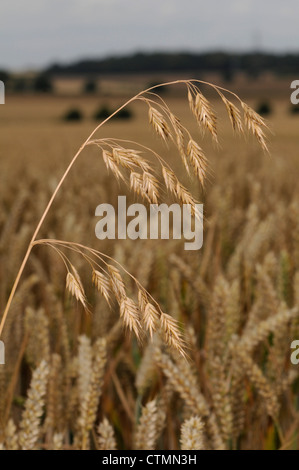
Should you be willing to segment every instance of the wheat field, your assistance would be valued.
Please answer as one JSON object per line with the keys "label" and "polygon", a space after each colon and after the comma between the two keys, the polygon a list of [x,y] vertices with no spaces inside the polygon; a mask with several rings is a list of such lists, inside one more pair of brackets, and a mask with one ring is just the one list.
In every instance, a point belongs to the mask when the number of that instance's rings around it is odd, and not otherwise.
{"label": "wheat field", "polygon": [[[190,194],[204,205],[204,242],[201,251],[185,252],[182,240],[97,240],[95,236],[95,207],[104,202],[117,205],[118,194],[126,195],[129,202],[141,201],[142,191],[131,181],[132,191],[118,175],[108,149],[103,160],[99,141],[85,148],[64,183],[40,230],[38,239],[53,241],[36,243],[31,252],[6,320],[1,337],[5,345],[5,365],[0,365],[0,449],[101,450],[158,449],[162,450],[249,449],[299,449],[299,413],[298,390],[299,366],[291,365],[291,342],[299,338],[299,166],[296,148],[298,141],[298,119],[289,115],[287,101],[275,100],[275,113],[269,118],[267,134],[269,153],[262,151],[265,144],[258,122],[251,120],[255,136],[233,132],[227,108],[219,96],[208,95],[217,118],[218,144],[213,143],[213,119],[208,120],[204,134],[192,114],[187,98],[181,91],[162,98],[204,150],[193,165],[196,178],[190,179],[184,169],[184,162],[174,145],[165,143],[171,130],[160,116],[150,111],[152,126],[148,124],[147,103],[133,102],[133,119],[125,122],[111,121],[101,128],[97,138],[137,142],[159,154],[171,165],[170,182],[159,190],[163,201],[170,202],[176,197],[183,203]],[[97,105],[94,98],[11,96],[1,113],[0,256],[0,312],[4,310],[10,291],[35,228],[68,163],[96,125],[90,118]],[[110,280],[89,264],[91,254],[78,248],[83,244],[116,261],[108,266]],[[70,105],[80,106],[87,118],[79,123],[62,122],[60,117]],[[145,151],[148,164],[135,155],[135,166],[146,172],[155,165],[154,154]],[[149,178],[146,194],[149,203],[156,200],[155,181]],[[181,188],[187,187],[189,192],[171,191],[172,174],[180,177]],[[136,306],[145,303],[145,315],[141,321]],[[109,100],[112,107],[122,105],[118,96]],[[132,155],[125,169],[131,171]],[[65,262],[69,267],[67,287]]]}

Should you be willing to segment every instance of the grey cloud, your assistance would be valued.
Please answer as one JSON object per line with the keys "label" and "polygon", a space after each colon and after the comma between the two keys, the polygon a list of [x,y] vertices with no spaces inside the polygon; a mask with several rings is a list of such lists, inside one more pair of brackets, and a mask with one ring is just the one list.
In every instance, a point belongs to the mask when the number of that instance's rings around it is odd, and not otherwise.
{"label": "grey cloud", "polygon": [[298,0],[262,0],[96,0],[17,0],[1,0],[0,33],[0,67],[9,67],[18,68],[31,66],[36,67],[55,61],[70,61],[85,56],[93,57],[104,56],[111,53],[124,53],[142,49],[147,50],[163,49],[178,50],[186,49],[201,50],[220,48],[224,49],[247,50],[254,46],[257,34],[264,49],[282,51],[299,49],[299,31],[297,24],[299,7]]}

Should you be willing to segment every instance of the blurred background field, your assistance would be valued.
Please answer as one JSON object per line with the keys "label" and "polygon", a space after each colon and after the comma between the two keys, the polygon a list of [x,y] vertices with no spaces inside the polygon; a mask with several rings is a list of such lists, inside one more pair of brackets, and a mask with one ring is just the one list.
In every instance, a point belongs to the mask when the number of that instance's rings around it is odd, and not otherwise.
{"label": "blurred background field", "polygon": [[[255,109],[266,103],[271,110],[268,115],[270,156],[263,153],[254,139],[234,136],[224,107],[217,97],[203,88],[218,116],[220,145],[217,149],[207,135],[203,136],[189,110],[185,90],[181,87],[168,89],[161,96],[192,133],[207,155],[211,172],[203,192],[197,182],[182,179],[204,206],[206,220],[203,247],[199,252],[183,252],[183,241],[100,241],[95,238],[95,207],[102,202],[116,204],[118,194],[127,194],[131,203],[135,197],[107,171],[99,151],[86,148],[74,167],[43,226],[40,236],[80,242],[98,249],[116,258],[144,285],[166,311],[179,321],[190,346],[189,365],[163,347],[158,338],[141,346],[121,327],[117,306],[111,311],[90,285],[90,268],[74,255],[70,256],[82,278],[92,309],[92,315],[87,315],[65,291],[65,269],[59,257],[47,247],[35,247],[13,304],[3,337],[6,347],[6,365],[0,368],[0,437],[5,448],[85,448],[120,449],[141,448],[180,449],[181,424],[192,416],[199,416],[204,423],[203,448],[261,449],[298,448],[298,368],[290,363],[290,341],[299,338],[298,319],[299,259],[298,155],[299,117],[291,113],[289,79],[252,81],[237,80],[226,84],[217,76],[208,76],[217,84],[224,84]],[[99,121],[94,120],[95,112],[116,109],[133,94],[160,80],[160,75],[132,77],[108,76],[99,83],[98,91],[83,93],[85,79],[53,79],[54,89],[49,93],[7,93],[5,106],[1,107],[0,162],[0,307],[2,311],[32,232],[68,162]],[[175,150],[160,143],[149,126],[146,107],[141,103],[129,105],[130,115],[110,122],[100,130],[99,137],[115,137],[137,141],[162,153],[179,175],[183,167]],[[42,410],[33,421],[22,416],[33,370],[39,367],[43,359],[50,369],[46,390],[41,395]],[[98,338],[107,338],[107,358],[94,393],[93,404],[89,403],[81,388],[88,369],[97,369]],[[82,422],[86,405],[91,409],[91,423]],[[77,120],[65,117],[75,109]],[[175,79],[179,75],[163,75],[163,80]],[[142,441],[143,426],[151,430]],[[148,412],[142,407],[151,402]]]}

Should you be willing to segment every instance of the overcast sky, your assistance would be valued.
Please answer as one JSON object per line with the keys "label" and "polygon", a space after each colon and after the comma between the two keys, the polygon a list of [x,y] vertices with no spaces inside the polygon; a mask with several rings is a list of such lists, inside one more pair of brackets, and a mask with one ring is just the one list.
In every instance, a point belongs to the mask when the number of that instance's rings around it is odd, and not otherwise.
{"label": "overcast sky", "polygon": [[187,50],[200,51],[213,49],[232,50],[250,50],[258,48],[270,51],[299,51],[299,0],[293,0],[1,0],[0,23],[0,67],[15,69],[36,68],[55,62],[68,62],[85,57],[92,58],[143,50]]}

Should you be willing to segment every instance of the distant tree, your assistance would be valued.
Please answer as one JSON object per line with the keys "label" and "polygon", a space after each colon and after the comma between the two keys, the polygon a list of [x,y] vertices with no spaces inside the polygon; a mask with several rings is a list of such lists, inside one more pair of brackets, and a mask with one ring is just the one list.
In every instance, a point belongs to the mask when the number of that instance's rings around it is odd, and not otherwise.
{"label": "distant tree", "polygon": [[76,108],[73,108],[68,111],[67,111],[63,117],[63,120],[68,122],[81,121],[83,118],[83,114],[80,110]]}
{"label": "distant tree", "polygon": [[[114,111],[115,110],[111,109],[105,105],[103,106],[102,106],[95,112],[94,117],[95,120],[103,120],[108,118]],[[114,116],[113,115],[113,119],[124,120],[130,119],[134,116],[132,112],[129,108],[125,108],[121,110]]]}
{"label": "distant tree", "polygon": [[98,120],[103,120],[108,118],[112,113],[113,112],[108,106],[104,105],[100,107],[99,108],[94,114],[94,119],[100,121]]}
{"label": "distant tree", "polygon": [[220,69],[221,75],[222,73],[223,80],[227,82],[227,83],[231,83],[234,80],[235,76],[235,70],[236,68],[234,64],[234,59],[229,57],[226,60],[223,65]]}
{"label": "distant tree", "polygon": [[17,77],[12,80],[12,89],[14,92],[21,93],[28,91],[30,88],[30,86],[28,81],[29,80],[24,77]]}
{"label": "distant tree", "polygon": [[161,79],[160,81],[155,81],[151,82],[146,86],[149,88],[156,86],[154,87],[156,87],[153,91],[158,94],[161,95],[167,93],[168,89],[167,86],[157,86],[159,85],[165,81],[166,80]]}
{"label": "distant tree", "polygon": [[9,73],[3,70],[0,70],[0,80],[4,82],[4,83],[8,81],[10,77]]}
{"label": "distant tree", "polygon": [[191,71],[201,74],[205,72],[218,72],[230,80],[232,72],[236,73],[243,72],[248,74],[248,76],[254,78],[259,76],[262,72],[266,71],[281,75],[297,75],[299,64],[299,54],[274,54],[253,52],[249,53],[225,53],[216,51],[208,53],[137,53],[132,55],[120,57],[109,57],[99,60],[84,60],[66,65],[60,65],[56,64],[48,69],[49,73],[57,75],[66,75],[79,74],[86,77],[100,74],[145,72],[155,74],[173,71],[178,72]]}
{"label": "distant tree", "polygon": [[258,113],[262,116],[267,116],[271,114],[272,113],[272,109],[271,104],[267,101],[263,101],[258,105],[256,109],[257,113]]}
{"label": "distant tree", "polygon": [[46,74],[41,74],[36,77],[33,82],[33,90],[37,92],[48,93],[52,92],[53,90],[53,86],[49,76],[45,75]]}
{"label": "distant tree", "polygon": [[292,107],[291,105],[290,112],[290,113],[294,115],[298,115],[299,113],[299,106],[293,105]]}
{"label": "distant tree", "polygon": [[96,81],[92,79],[88,79],[84,84],[83,88],[83,92],[87,94],[93,94],[97,92],[98,90],[98,85]]}
{"label": "distant tree", "polygon": [[115,119],[126,120],[130,119],[134,116],[133,115],[132,111],[128,108],[125,108],[121,110],[114,116]]}

